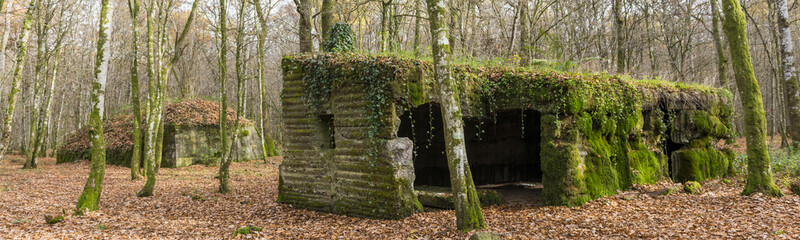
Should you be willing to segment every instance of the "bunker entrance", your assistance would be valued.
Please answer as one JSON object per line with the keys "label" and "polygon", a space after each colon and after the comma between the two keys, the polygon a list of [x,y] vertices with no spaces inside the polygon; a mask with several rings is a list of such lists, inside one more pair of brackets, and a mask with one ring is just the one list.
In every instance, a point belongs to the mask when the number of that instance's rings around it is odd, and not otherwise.
{"label": "bunker entrance", "polygon": [[[540,156],[540,120],[541,114],[533,110],[512,110],[500,112],[493,117],[479,118],[468,118],[464,120],[464,125],[467,153],[471,171],[475,185],[480,189],[490,188],[506,196],[507,202],[513,202],[515,197],[522,197],[530,200],[531,195],[541,191],[542,187],[541,181],[542,175]],[[449,171],[445,149],[444,127],[439,104],[428,103],[407,111],[401,117],[401,123],[398,133],[398,137],[407,137],[414,142],[414,156],[415,186],[423,186],[450,187]],[[515,194],[520,190],[524,190],[524,194]]]}

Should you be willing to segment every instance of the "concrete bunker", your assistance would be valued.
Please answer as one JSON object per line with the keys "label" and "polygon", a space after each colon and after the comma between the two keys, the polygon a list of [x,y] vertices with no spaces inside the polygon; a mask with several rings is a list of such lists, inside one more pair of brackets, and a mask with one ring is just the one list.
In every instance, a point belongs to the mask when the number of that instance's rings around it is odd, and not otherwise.
{"label": "concrete bunker", "polygon": [[[187,100],[179,102],[167,104],[164,113],[164,135],[161,167],[168,167],[172,168],[188,166],[194,164],[206,164],[214,162],[221,156],[219,152],[220,139],[219,135],[219,106],[217,102],[201,100]],[[129,167],[133,151],[133,129],[132,125],[133,114],[124,114],[116,116],[109,117],[104,120],[104,133],[106,144],[106,162],[110,164]],[[232,146],[234,161],[244,161],[263,158],[259,135],[254,124],[245,118],[241,118],[242,129],[238,132],[239,138]],[[57,163],[71,162],[81,159],[89,159],[89,151],[88,128],[82,128],[69,136],[65,144],[58,149]],[[236,115],[233,109],[227,108],[228,119],[236,119]]]}
{"label": "concrete bunker", "polygon": [[[651,184],[667,177],[677,181],[702,180],[724,176],[730,172],[731,150],[717,148],[715,142],[730,137],[731,95],[727,91],[703,86],[650,80],[636,80],[599,74],[581,74],[461,65],[454,65],[452,69],[461,105],[468,155],[475,185],[491,185],[521,182],[540,184],[541,198],[545,204],[575,206],[596,198],[615,194],[636,184]],[[387,56],[313,54],[287,56],[282,59],[284,85],[282,96],[286,136],[284,160],[280,167],[278,202],[309,209],[363,217],[386,218],[402,218],[422,210],[423,195],[419,189],[449,186],[437,92],[430,62]]]}

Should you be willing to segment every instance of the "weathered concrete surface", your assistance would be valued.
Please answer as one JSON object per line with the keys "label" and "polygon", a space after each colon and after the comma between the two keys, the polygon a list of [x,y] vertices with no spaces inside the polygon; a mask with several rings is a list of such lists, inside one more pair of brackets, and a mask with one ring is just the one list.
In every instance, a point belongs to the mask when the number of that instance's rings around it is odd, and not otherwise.
{"label": "weathered concrete surface", "polygon": [[[465,139],[474,181],[488,183],[542,180],[544,200],[553,205],[580,205],[592,199],[615,194],[636,184],[651,184],[663,178],[696,180],[724,176],[731,157],[726,150],[713,148],[713,143],[728,136],[732,110],[730,92],[709,87],[650,80],[632,80],[617,76],[531,71],[455,64],[453,71],[465,123]],[[426,197],[415,193],[420,184],[448,186],[448,173],[444,153],[445,144],[436,138],[442,128],[434,117],[439,114],[429,62],[389,56],[338,55],[310,54],[284,57],[282,63],[284,85],[282,96],[285,127],[284,161],[281,165],[278,201],[302,208],[364,217],[383,218],[402,218],[419,211]],[[698,156],[713,156],[719,160],[713,163],[698,161]],[[435,195],[434,200],[447,199]]]}
{"label": "weathered concrete surface", "polygon": [[[165,148],[162,163],[162,167],[182,167],[194,164],[205,164],[213,162],[221,156],[219,151],[220,147],[219,129],[211,127],[193,127],[171,126],[165,130],[168,134],[165,137],[164,144]],[[262,150],[254,125],[244,126],[240,131],[238,139],[231,147],[232,155],[234,161],[246,161],[262,158]]]}

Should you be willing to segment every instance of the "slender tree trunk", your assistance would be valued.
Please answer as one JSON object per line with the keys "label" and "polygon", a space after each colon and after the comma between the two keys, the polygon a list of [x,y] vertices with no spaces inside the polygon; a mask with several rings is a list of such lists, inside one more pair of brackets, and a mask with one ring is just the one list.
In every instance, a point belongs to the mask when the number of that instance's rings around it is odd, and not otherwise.
{"label": "slender tree trunk", "polygon": [[77,211],[87,210],[92,211],[99,209],[99,201],[101,194],[105,170],[106,156],[106,149],[103,132],[104,93],[107,79],[108,71],[110,36],[113,17],[113,5],[112,0],[101,0],[101,6],[100,19],[97,44],[97,54],[95,66],[95,78],[92,84],[92,109],[89,122],[89,136],[91,144],[91,166],[89,176],[85,186],[77,202]]}
{"label": "slender tree trunk", "polygon": [[[176,49],[172,56],[164,63],[164,58],[168,35],[167,30],[168,17],[159,15],[156,19],[156,8],[160,13],[163,6],[150,6],[146,22],[148,34],[147,36],[148,60],[147,68],[148,72],[148,108],[144,149],[145,170],[144,174],[146,178],[145,185],[136,195],[140,197],[152,196],[158,170],[163,154],[164,122],[163,117],[170,71],[180,58],[183,52],[182,44],[188,33],[195,16],[198,2],[194,0],[192,4],[188,17],[183,28],[174,43],[173,49]],[[154,28],[158,22],[158,36],[155,36]],[[169,11],[172,7],[170,2],[165,8]],[[157,37],[158,45],[154,44]],[[158,84],[155,83],[158,78]]]}
{"label": "slender tree trunk", "polygon": [[265,72],[266,58],[264,53],[265,49],[265,44],[268,27],[267,26],[266,18],[260,4],[260,1],[254,1],[254,3],[259,20],[260,29],[259,29],[257,45],[258,69],[259,91],[259,125],[261,129],[259,133],[261,138],[262,150],[263,156],[265,163],[268,162],[268,157],[273,156],[279,156],[273,139],[271,134],[268,115],[269,110],[268,109],[266,89],[266,74]]}
{"label": "slender tree trunk", "polygon": [[789,25],[788,18],[789,20],[787,0],[776,0],[778,32],[780,43],[782,70],[782,74],[784,89],[785,102],[786,124],[787,134],[791,139],[793,147],[800,147],[800,88],[798,84],[798,80],[794,63],[792,34]]}
{"label": "slender tree trunk", "polygon": [[[60,146],[59,132],[60,134],[62,123],[65,121],[57,121],[56,124],[52,138],[53,142],[52,146],[53,152],[52,156],[57,159],[59,152],[58,150]],[[60,96],[61,101],[59,104],[59,108],[58,112],[57,119],[63,117],[63,111],[64,105],[67,105],[64,103],[65,97],[66,89],[61,91],[61,98]]]}
{"label": "slender tree trunk", "polygon": [[[34,68],[33,86],[31,89],[30,94],[33,99],[29,109],[31,118],[29,122],[28,143],[26,152],[27,154],[27,160],[22,169],[33,169],[37,168],[37,156],[34,155],[38,120],[41,118],[39,113],[41,100],[43,93],[43,86],[41,86],[41,74],[44,68],[46,68],[47,62],[44,51],[46,40],[46,30],[42,31],[37,31],[37,48],[36,55],[37,61]],[[36,21],[38,22],[42,22],[41,13],[38,13]]]}
{"label": "slender tree trunk", "polygon": [[130,164],[131,172],[131,179],[134,180],[139,178],[140,174],[141,150],[142,146],[141,125],[141,113],[139,89],[138,61],[139,53],[138,13],[140,5],[138,0],[129,0],[128,3],[132,21],[132,31],[133,35],[132,50],[132,59],[130,72],[131,82],[131,98],[133,109],[133,120],[132,124],[134,145],[133,146],[132,155]]}
{"label": "slender tree trunk", "polygon": [[31,168],[36,168],[38,157],[42,151],[47,149],[42,149],[44,139],[49,128],[49,124],[51,115],[52,99],[54,94],[59,63],[59,58],[61,50],[59,42],[56,47],[56,51],[53,64],[53,70],[52,75],[48,84],[49,88],[46,92],[43,106],[40,111],[36,124],[37,124],[36,129],[31,146],[30,158],[28,160],[30,163]]}
{"label": "slender tree trunk", "polygon": [[442,116],[444,120],[444,130],[447,149],[446,149],[452,189],[453,193],[457,220],[458,229],[465,232],[476,229],[482,229],[486,227],[480,207],[479,201],[470,170],[466,153],[462,116],[456,86],[453,81],[448,64],[448,57],[450,53],[444,4],[443,0],[427,0],[431,33],[432,53],[435,67],[434,76],[438,85]]}
{"label": "slender tree trunk", "polygon": [[322,37],[319,46],[324,46],[328,39],[328,33],[330,29],[333,24],[333,8],[335,4],[335,0],[322,0],[321,13],[320,12],[321,18],[321,33]]}
{"label": "slender tree trunk", "polygon": [[514,44],[516,40],[516,31],[517,25],[516,23],[520,15],[520,10],[522,9],[518,8],[515,12],[514,17],[511,23],[511,30],[510,32],[511,34],[508,49],[508,54],[513,54],[514,46]]}
{"label": "slender tree trunk", "polygon": [[161,119],[162,115],[158,114],[158,101],[156,81],[157,77],[157,73],[155,37],[156,11],[158,7],[154,4],[150,4],[146,20],[147,36],[147,51],[148,91],[147,112],[144,141],[144,175],[146,179],[145,185],[137,194],[138,197],[147,197],[152,196],[154,186],[156,179],[155,173],[156,165],[156,158],[155,149],[156,151],[157,126]]}
{"label": "slender tree trunk", "polygon": [[724,52],[724,48],[722,43],[721,36],[719,29],[719,12],[717,0],[711,0],[712,28],[712,34],[715,47],[717,55],[717,59],[718,81],[721,87],[727,88],[727,59]]}
{"label": "slender tree trunk", "polygon": [[388,50],[388,42],[390,27],[390,13],[389,13],[392,2],[392,0],[385,1],[381,0],[381,20],[380,24],[381,28],[380,33],[380,52],[384,52]]}
{"label": "slender tree trunk", "polygon": [[[229,192],[229,188],[227,184],[229,164],[226,164],[229,157],[229,149],[227,127],[227,47],[226,4],[226,0],[219,0],[219,27],[220,43],[218,57],[219,64],[220,100],[219,118],[221,159],[218,175],[220,186],[218,190],[221,193],[225,193]],[[304,30],[303,29],[303,13],[301,13],[301,38],[302,38]],[[301,39],[301,52],[303,52],[303,40]],[[301,4],[298,4],[298,12],[302,11],[301,10]],[[307,9],[307,5],[302,7]],[[304,2],[307,0],[299,0]]]}
{"label": "slender tree trunk", "polygon": [[530,56],[529,52],[530,48],[530,27],[528,3],[528,0],[521,0],[518,2],[520,10],[520,51],[519,49],[520,64],[523,66],[528,66],[530,61]]}
{"label": "slender tree trunk", "polygon": [[415,10],[414,8],[415,21],[414,25],[413,48],[413,52],[415,57],[420,57],[420,53],[419,49],[421,40],[421,35],[420,37],[421,31],[421,4],[422,0],[415,0],[414,4]]}
{"label": "slender tree trunk", "polygon": [[313,50],[311,29],[312,25],[310,0],[293,0],[297,6],[297,12],[299,13],[300,17],[298,25],[299,27],[299,33],[300,51],[301,53],[312,52]]}
{"label": "slender tree trunk", "polygon": [[14,110],[17,99],[17,94],[20,90],[19,85],[21,79],[26,58],[28,38],[33,18],[33,14],[38,4],[38,0],[31,0],[28,8],[26,12],[18,42],[18,52],[14,71],[12,77],[12,83],[10,92],[8,96],[8,105],[2,128],[2,138],[0,138],[0,159],[3,157],[9,146],[13,120]]}
{"label": "slender tree trunk", "polygon": [[766,141],[766,121],[762,98],[759,86],[754,74],[747,35],[745,18],[738,0],[722,0],[722,6],[725,17],[723,26],[728,40],[734,75],[744,109],[744,117],[745,121],[744,128],[747,141],[748,173],[746,186],[742,194],[747,195],[757,192],[772,196],[781,196],[782,194],[773,181]]}
{"label": "slender tree trunk", "polygon": [[[239,9],[238,25],[236,38],[235,67],[237,82],[237,105],[236,118],[234,121],[234,127],[231,133],[232,139],[229,144],[225,149],[224,157],[219,170],[219,178],[220,182],[219,193],[226,193],[230,192],[229,180],[230,176],[229,168],[233,159],[230,145],[236,144],[237,142],[240,129],[239,120],[243,115],[244,111],[244,104],[245,100],[244,95],[245,72],[246,66],[243,58],[244,42],[244,14],[246,4],[243,3]],[[227,115],[227,108],[223,108],[223,114]],[[221,137],[227,138],[226,134]]]}
{"label": "slender tree trunk", "polygon": [[[0,45],[0,73],[5,73],[6,69],[6,59],[5,52],[7,45],[10,33],[10,17],[6,16],[4,19],[4,23],[5,25],[2,40],[3,41]],[[5,9],[4,13],[9,14],[13,6],[14,0],[7,0],[8,5]]]}
{"label": "slender tree trunk", "polygon": [[626,70],[626,62],[625,43],[623,30],[624,24],[624,20],[621,14],[621,8],[620,10],[622,4],[621,0],[614,0],[612,8],[613,8],[614,20],[615,34],[617,62],[617,73],[624,73]]}

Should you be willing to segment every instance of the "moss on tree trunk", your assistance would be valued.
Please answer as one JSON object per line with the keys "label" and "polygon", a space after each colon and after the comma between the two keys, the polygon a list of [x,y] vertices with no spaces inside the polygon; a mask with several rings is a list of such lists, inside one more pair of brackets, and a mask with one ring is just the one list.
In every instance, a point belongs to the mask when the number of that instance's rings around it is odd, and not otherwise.
{"label": "moss on tree trunk", "polygon": [[781,196],[782,194],[773,181],[766,141],[766,119],[760,89],[754,73],[747,36],[746,23],[745,18],[738,0],[723,0],[722,5],[725,16],[723,26],[728,40],[734,75],[744,112],[744,130],[747,141],[748,171],[747,183],[742,194],[747,195],[757,192],[772,196]]}
{"label": "moss on tree trunk", "polygon": [[17,95],[20,90],[19,82],[20,83],[26,58],[28,39],[33,18],[33,14],[36,9],[37,0],[31,0],[26,12],[23,21],[21,33],[19,34],[18,45],[18,50],[15,67],[12,77],[11,89],[8,98],[8,105],[3,123],[0,141],[0,158],[2,158],[9,147],[15,106],[17,101]]}
{"label": "moss on tree trunk", "polygon": [[486,227],[480,207],[479,199],[474,184],[468,162],[466,151],[462,116],[459,103],[457,86],[453,82],[452,76],[448,64],[448,57],[450,51],[445,20],[445,5],[443,0],[428,0],[428,10],[430,19],[432,50],[435,70],[434,74],[439,90],[439,95],[441,106],[441,112],[444,124],[446,151],[452,189],[455,200],[456,219],[458,229],[465,232]]}
{"label": "moss on tree trunk", "polygon": [[113,5],[110,0],[102,0],[101,5],[100,19],[97,44],[97,54],[95,68],[95,78],[92,84],[92,110],[90,114],[89,124],[89,137],[91,144],[90,157],[91,155],[91,164],[89,176],[83,190],[78,200],[76,208],[78,212],[86,210],[93,211],[99,209],[99,201],[102,190],[102,184],[104,179],[106,155],[106,148],[103,133],[104,94],[108,72],[108,68],[109,56],[108,51],[110,44],[109,37],[111,32],[113,9]]}
{"label": "moss on tree trunk", "polygon": [[131,171],[131,180],[139,179],[140,173],[141,149],[142,145],[141,126],[141,113],[139,89],[138,61],[139,53],[138,15],[140,5],[138,0],[132,0],[127,3],[129,3],[129,8],[132,20],[133,37],[133,41],[132,45],[133,49],[132,54],[133,59],[132,60],[130,74],[131,72],[131,98],[133,109],[133,139],[134,143],[132,153],[130,165]]}

